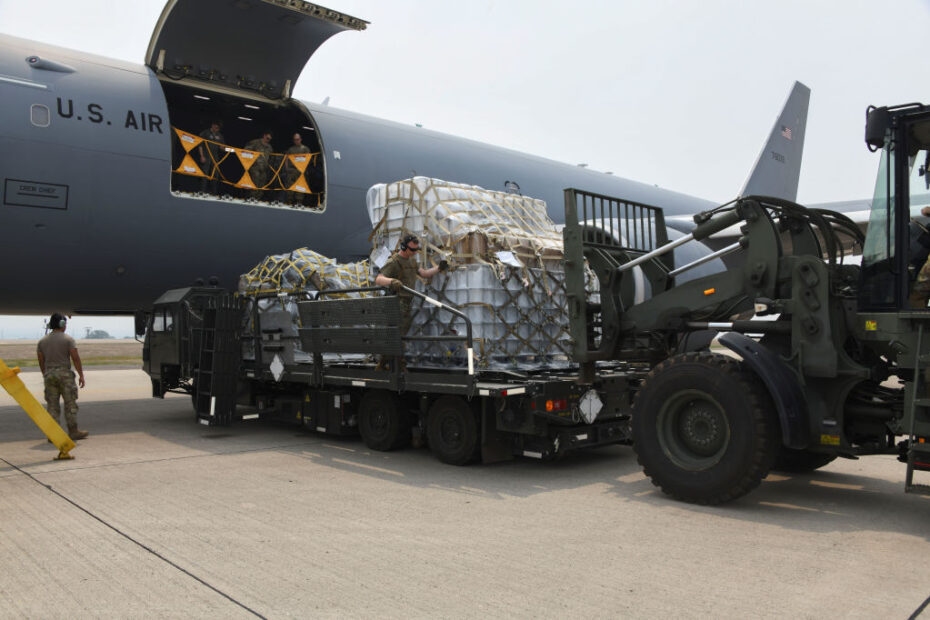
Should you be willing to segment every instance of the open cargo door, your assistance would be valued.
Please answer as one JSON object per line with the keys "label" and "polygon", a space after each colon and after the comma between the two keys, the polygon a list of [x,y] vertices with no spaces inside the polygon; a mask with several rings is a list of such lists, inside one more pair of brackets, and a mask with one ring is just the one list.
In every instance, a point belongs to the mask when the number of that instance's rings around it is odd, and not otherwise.
{"label": "open cargo door", "polygon": [[151,38],[146,57],[146,64],[158,73],[174,80],[181,80],[202,89],[229,89],[249,92],[271,100],[289,98],[295,82],[310,57],[329,37],[343,30],[364,30],[368,22],[300,0],[168,0]]}

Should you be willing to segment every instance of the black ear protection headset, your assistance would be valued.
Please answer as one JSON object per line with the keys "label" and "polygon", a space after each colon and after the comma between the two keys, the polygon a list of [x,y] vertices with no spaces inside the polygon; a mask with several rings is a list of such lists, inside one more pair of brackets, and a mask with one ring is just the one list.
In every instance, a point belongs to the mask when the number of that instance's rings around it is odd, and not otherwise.
{"label": "black ear protection headset", "polygon": [[60,329],[66,327],[67,320],[65,316],[57,312],[52,314],[49,321],[49,329]]}
{"label": "black ear protection headset", "polygon": [[414,235],[406,235],[402,240],[400,246],[402,250],[408,250],[409,243],[416,243],[419,247],[419,242],[418,238]]}

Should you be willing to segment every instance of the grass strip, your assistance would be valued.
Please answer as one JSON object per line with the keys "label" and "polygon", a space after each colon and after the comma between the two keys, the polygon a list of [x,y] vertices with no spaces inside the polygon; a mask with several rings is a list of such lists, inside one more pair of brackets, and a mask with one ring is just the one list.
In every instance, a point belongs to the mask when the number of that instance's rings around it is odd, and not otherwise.
{"label": "grass strip", "polygon": [[[142,360],[141,356],[111,356],[89,357],[81,356],[82,366],[121,365],[126,365],[137,364],[141,366]],[[4,359],[7,365],[11,367],[30,368],[38,367],[38,361],[34,358]]]}

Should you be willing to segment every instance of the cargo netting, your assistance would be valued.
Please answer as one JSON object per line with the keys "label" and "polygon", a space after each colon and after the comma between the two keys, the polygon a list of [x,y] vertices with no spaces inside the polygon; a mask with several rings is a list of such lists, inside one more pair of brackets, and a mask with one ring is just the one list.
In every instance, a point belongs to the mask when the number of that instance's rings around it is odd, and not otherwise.
{"label": "cargo netting", "polygon": [[[438,274],[430,282],[418,281],[418,291],[462,310],[472,322],[478,368],[526,370],[569,366],[571,350],[562,263],[563,243],[560,230],[548,216],[544,200],[423,177],[415,178],[373,186],[367,194],[368,209],[373,228],[372,264],[381,268],[406,234],[417,234],[424,252],[419,258],[421,267],[428,268],[445,258],[452,266],[449,272]],[[412,326],[408,336],[433,336],[460,333],[464,326],[447,312],[415,298],[412,307]],[[464,351],[447,343],[411,342],[406,347],[408,365],[456,367],[465,363]],[[596,279],[589,272],[587,282],[596,287]]]}
{"label": "cargo netting", "polygon": [[[370,262],[341,263],[306,248],[302,248],[289,253],[269,256],[239,279],[238,294],[246,300],[242,336],[254,334],[253,315],[258,311],[262,342],[268,341],[276,343],[262,351],[263,361],[270,364],[273,355],[268,352],[279,350],[283,363],[312,363],[312,356],[301,350],[298,333],[299,317],[297,302],[300,298],[314,298],[316,291],[334,289],[350,289],[371,286]],[[256,344],[253,338],[243,337],[243,358],[254,361]],[[327,354],[323,357],[328,360],[356,361],[366,359],[365,355],[345,354]],[[349,293],[341,295],[331,295],[326,298],[355,297],[373,293]]]}

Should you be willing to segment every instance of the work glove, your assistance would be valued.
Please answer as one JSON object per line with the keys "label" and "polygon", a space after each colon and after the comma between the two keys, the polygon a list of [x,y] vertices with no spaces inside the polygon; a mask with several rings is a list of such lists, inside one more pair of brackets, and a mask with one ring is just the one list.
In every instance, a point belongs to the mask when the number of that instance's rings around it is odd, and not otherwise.
{"label": "work glove", "polygon": [[444,272],[448,270],[449,266],[448,260],[442,259],[439,263],[438,267],[440,272]]}
{"label": "work glove", "polygon": [[396,279],[392,279],[389,285],[390,290],[395,293],[399,292],[402,288],[402,284],[400,280]]}

